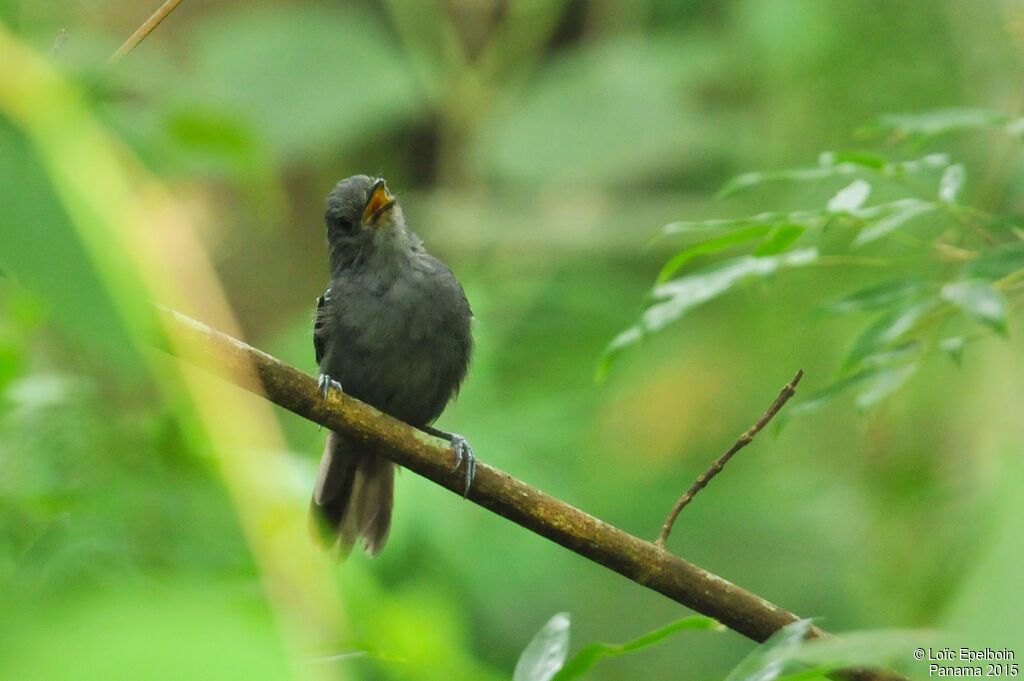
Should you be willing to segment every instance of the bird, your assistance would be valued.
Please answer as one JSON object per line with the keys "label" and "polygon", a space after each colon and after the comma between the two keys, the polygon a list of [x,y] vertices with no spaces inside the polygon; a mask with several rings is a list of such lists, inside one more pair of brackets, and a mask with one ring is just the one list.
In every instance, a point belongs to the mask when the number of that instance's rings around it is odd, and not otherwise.
{"label": "bird", "polygon": [[[425,250],[422,240],[406,226],[404,212],[383,178],[355,175],[339,181],[326,199],[325,216],[330,283],[317,301],[313,333],[315,356],[319,371],[318,385],[325,402],[331,389],[342,391],[408,424],[450,441],[455,454],[455,471],[465,466],[464,498],[469,492],[476,470],[476,457],[464,436],[431,428],[466,378],[472,354],[472,312],[464,290],[449,268]],[[327,436],[310,503],[314,538],[343,561],[358,540],[369,556],[376,556],[386,544],[391,524],[395,465],[366,444],[333,430]]]}

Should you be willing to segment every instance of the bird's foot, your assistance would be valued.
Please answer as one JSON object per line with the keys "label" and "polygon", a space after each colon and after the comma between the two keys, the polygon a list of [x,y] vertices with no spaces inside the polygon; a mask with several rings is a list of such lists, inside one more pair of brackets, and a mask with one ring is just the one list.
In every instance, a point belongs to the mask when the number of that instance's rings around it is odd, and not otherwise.
{"label": "bird's foot", "polygon": [[446,440],[451,443],[455,456],[455,464],[451,470],[452,474],[465,464],[465,484],[463,498],[467,497],[476,473],[477,460],[466,438],[460,435],[440,430],[430,426],[422,426],[421,429],[432,435]]}
{"label": "bird's foot", "polygon": [[321,393],[324,402],[327,401],[330,389],[334,388],[339,392],[344,392],[340,382],[331,378],[328,374],[320,373],[318,379],[318,387]]}
{"label": "bird's foot", "polygon": [[[344,391],[339,381],[332,379],[328,374],[320,373],[318,379],[318,388],[322,396],[323,402],[326,405],[330,390],[332,388],[336,389],[339,393]],[[322,429],[322,424],[319,429]]]}
{"label": "bird's foot", "polygon": [[467,497],[469,491],[476,472],[476,458],[468,442],[463,436],[456,434],[451,434],[450,440],[455,454],[455,464],[451,472],[457,471],[464,462],[466,471],[465,476],[465,486],[463,494],[463,498]]}

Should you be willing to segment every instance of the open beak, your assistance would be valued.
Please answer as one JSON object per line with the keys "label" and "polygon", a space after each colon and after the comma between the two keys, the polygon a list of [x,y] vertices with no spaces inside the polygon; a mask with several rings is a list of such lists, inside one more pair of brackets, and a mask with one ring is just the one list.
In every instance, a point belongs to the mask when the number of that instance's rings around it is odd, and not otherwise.
{"label": "open beak", "polygon": [[389,192],[384,179],[377,179],[372,187],[370,196],[362,215],[362,223],[365,225],[374,221],[377,216],[385,210],[391,207],[395,203],[395,199]]}

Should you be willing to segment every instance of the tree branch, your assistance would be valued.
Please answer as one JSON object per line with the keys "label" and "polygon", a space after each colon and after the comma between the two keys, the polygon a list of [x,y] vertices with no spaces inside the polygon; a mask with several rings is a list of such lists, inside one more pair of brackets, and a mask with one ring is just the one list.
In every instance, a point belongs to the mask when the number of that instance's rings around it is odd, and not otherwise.
{"label": "tree branch", "polygon": [[732,456],[748,444],[781,409],[795,392],[795,388],[803,376],[802,368],[795,376],[782,390],[774,402],[756,423],[738,438],[732,447],[711,464],[707,470],[701,474],[690,488],[678,501],[667,517],[658,538],[654,542],[656,546],[664,549],[673,526],[680,512],[693,498],[696,494],[706,486],[711,479],[721,471]]}
{"label": "tree branch", "polygon": [[[480,461],[468,499],[568,549],[717,621],[759,643],[783,626],[797,620],[797,616],[654,545],[599,520]],[[325,404],[314,378],[261,351],[175,311],[160,308],[160,313],[183,349],[175,351],[183,359],[250,390],[307,419],[372,445],[378,453],[461,496],[464,488],[464,472],[452,470],[455,458],[449,443],[399,421],[347,395],[331,391]],[[902,678],[885,671],[857,669],[844,671],[844,677],[861,681]],[[829,636],[822,629],[812,626],[807,637],[813,639]]]}
{"label": "tree branch", "polygon": [[137,46],[143,40],[178,6],[182,0],[166,0],[117,50],[108,60],[108,66],[116,63]]}

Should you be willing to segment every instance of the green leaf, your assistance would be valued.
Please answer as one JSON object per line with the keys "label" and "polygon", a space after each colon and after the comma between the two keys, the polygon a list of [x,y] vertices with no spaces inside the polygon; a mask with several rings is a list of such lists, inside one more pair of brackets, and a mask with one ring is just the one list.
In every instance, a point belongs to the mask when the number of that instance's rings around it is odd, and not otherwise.
{"label": "green leaf", "polygon": [[711,219],[703,221],[678,221],[667,224],[661,230],[661,235],[669,235],[681,233],[697,233],[725,229],[734,229],[758,226],[767,226],[774,227],[787,224],[798,224],[808,227],[819,224],[829,217],[824,211],[797,211],[789,213],[769,212],[742,218],[720,219]]}
{"label": "green leaf", "polygon": [[912,329],[922,316],[933,309],[937,304],[935,300],[931,299],[899,307],[883,315],[858,337],[844,363],[844,371],[862,365],[863,360],[875,354],[901,338]]}
{"label": "green leaf", "polygon": [[890,164],[887,159],[879,155],[861,151],[853,150],[852,151],[830,152],[822,152],[819,156],[819,166],[839,167],[845,164],[851,164],[871,170],[880,171]]}
{"label": "green leaf", "polygon": [[570,614],[562,612],[553,616],[532,639],[519,658],[514,673],[514,681],[550,681],[562,667],[567,656],[569,642]]}
{"label": "green leaf", "polygon": [[866,410],[876,404],[885,397],[902,387],[918,367],[917,361],[903,366],[886,367],[873,375],[866,381],[866,388],[856,397],[856,406],[861,410]]}
{"label": "green leaf", "polygon": [[889,114],[881,116],[859,131],[861,135],[868,136],[895,135],[901,137],[928,138],[953,131],[982,129],[1002,125],[1009,121],[1007,116],[987,110],[959,108],[936,110],[927,112],[908,114]]}
{"label": "green leaf", "polygon": [[912,340],[867,356],[859,362],[859,367],[865,369],[889,367],[898,364],[903,364],[917,357],[923,351],[923,345],[920,341]]}
{"label": "green leaf", "polygon": [[869,380],[874,376],[885,371],[885,368],[873,368],[854,373],[815,392],[795,404],[787,405],[787,408],[779,412],[775,419],[777,430],[792,418],[816,411],[826,406],[843,393],[852,388]]}
{"label": "green leaf", "polygon": [[820,307],[818,312],[833,315],[843,315],[866,310],[875,310],[888,307],[917,297],[922,291],[928,289],[926,283],[919,280],[895,280],[889,282],[873,285],[850,294]]}
{"label": "green leaf", "polygon": [[912,219],[931,211],[935,209],[935,204],[917,199],[908,198],[886,204],[890,214],[872,225],[864,227],[854,240],[854,246],[860,246],[874,241],[899,228]]}
{"label": "green leaf", "polygon": [[784,674],[776,678],[776,681],[808,681],[816,679],[825,680],[830,672],[836,669],[837,665],[824,665],[822,666],[812,667]]}
{"label": "green leaf", "polygon": [[758,257],[762,257],[779,254],[787,250],[803,235],[807,228],[803,225],[786,224],[776,227],[758,247],[754,250],[754,255]]}
{"label": "green leaf", "polygon": [[939,645],[934,632],[923,630],[874,630],[859,632],[847,632],[824,639],[803,642],[800,646],[769,653],[769,657],[778,662],[797,660],[810,667],[837,669],[843,668],[886,667],[909,667],[908,651]]}
{"label": "green leaf", "polygon": [[132,347],[131,332],[117,311],[116,302],[67,214],[53,185],[54,179],[27,139],[0,114],[0,161],[6,179],[0,183],[0,205],[4,205],[4,217],[0,222],[0,265],[9,276],[48,302],[53,311],[53,319],[62,327],[75,333],[94,347],[106,350],[119,360],[113,365],[140,368]]}
{"label": "green leaf", "polygon": [[728,181],[716,195],[720,198],[724,198],[750,187],[773,181],[787,181],[802,182],[825,179],[864,171],[864,166],[854,163],[840,163],[835,165],[774,171],[758,171],[745,173],[735,177]]}
{"label": "green leaf", "polygon": [[814,262],[818,256],[817,250],[812,248],[795,251],[777,256],[760,258],[752,256],[745,256],[725,261],[706,269],[676,280],[656,286],[651,293],[657,302],[642,315],[643,330],[650,332],[656,331],[679,319],[691,309],[724,293],[739,281],[749,277],[762,278],[773,274],[780,269],[803,266]]}
{"label": "green leaf", "polygon": [[917,159],[890,164],[885,170],[888,175],[899,177],[910,174],[947,167],[951,162],[949,155],[944,153],[932,153]]}
{"label": "green leaf", "polygon": [[777,178],[776,174],[761,172],[747,172],[729,179],[716,194],[716,198],[726,198],[742,190],[762,183]]}
{"label": "green leaf", "polygon": [[616,336],[603,351],[598,363],[595,374],[595,382],[599,384],[605,380],[612,364],[617,357],[627,348],[638,343],[644,336],[643,330],[638,324],[627,329]]}
{"label": "green leaf", "polygon": [[571,658],[559,672],[553,677],[551,681],[567,681],[581,676],[602,658],[616,656],[637,651],[659,643],[673,634],[681,631],[710,630],[723,631],[724,627],[714,619],[700,616],[691,616],[679,620],[624,644],[617,645],[598,643],[588,645]]}
{"label": "green leaf", "polygon": [[781,217],[782,213],[766,213],[759,216],[724,219],[712,219],[701,221],[674,221],[663,226],[659,232],[660,237],[674,234],[701,233],[726,229],[734,229],[760,225],[770,225],[777,216]]}
{"label": "green leaf", "polygon": [[953,362],[959,367],[962,363],[963,354],[966,340],[963,336],[947,337],[939,341],[938,345],[939,349],[949,355]]}
{"label": "green leaf", "polygon": [[827,211],[834,213],[847,213],[855,210],[861,207],[869,196],[872,187],[864,180],[858,179],[837,192],[829,201],[827,205]]}
{"label": "green leaf", "polygon": [[981,252],[978,257],[968,264],[965,271],[968,278],[995,281],[1003,278],[1013,273],[1024,269],[1024,241]]}
{"label": "green leaf", "polygon": [[947,203],[954,203],[965,181],[966,177],[966,172],[964,166],[960,163],[948,166],[940,179],[938,196],[940,200]]}
{"label": "green leaf", "polygon": [[658,285],[668,280],[691,259],[699,255],[717,252],[732,246],[750,241],[766,235],[773,229],[769,226],[761,225],[742,229],[722,236],[698,243],[682,251],[671,258],[662,269],[657,279]]}
{"label": "green leaf", "polygon": [[971,317],[1002,334],[1007,332],[1006,322],[1007,308],[1005,298],[987,282],[979,280],[965,280],[946,284],[941,290],[942,297],[958,306]]}
{"label": "green leaf", "polygon": [[[939,645],[933,632],[906,630],[885,630],[881,631],[853,632],[811,641],[792,638],[781,645],[770,646],[774,637],[758,648],[750,655],[727,677],[727,681],[792,681],[808,679],[833,670],[849,668],[907,666],[908,651]],[[736,674],[742,668],[742,674]]]}
{"label": "green leaf", "polygon": [[651,294],[655,302],[642,315],[640,323],[623,331],[611,341],[602,354],[595,372],[595,380],[599,383],[605,379],[612,363],[625,349],[638,343],[647,333],[657,331],[683,316],[691,309],[726,292],[736,283],[748,277],[767,277],[781,269],[804,266],[815,261],[819,255],[817,249],[810,248],[769,257],[744,256],[721,262],[681,278],[655,286]]}
{"label": "green leaf", "polygon": [[922,171],[946,167],[950,163],[948,155],[939,153],[926,155],[918,159],[898,162],[889,162],[883,157],[865,152],[853,151],[825,152],[819,154],[819,166],[773,171],[758,171],[741,174],[729,180],[716,195],[721,199],[748,188],[769,182],[780,181],[804,182],[835,178],[861,173],[872,173],[888,177],[897,177]]}
{"label": "green leaf", "polygon": [[1004,126],[1004,129],[1007,134],[1019,138],[1024,136],[1024,118],[1018,118],[1010,121]]}
{"label": "green leaf", "polygon": [[789,662],[790,656],[801,648],[803,640],[813,623],[811,619],[802,619],[784,626],[746,657],[730,673],[724,681],[773,681],[786,671],[794,666]]}
{"label": "green leaf", "polygon": [[781,412],[777,417],[779,427],[785,424],[790,418],[806,414],[824,407],[841,394],[858,386],[866,385],[856,399],[857,406],[863,411],[903,385],[916,368],[916,358],[922,353],[923,345],[917,341],[911,341],[867,356],[858,363],[856,372],[827,386]]}

